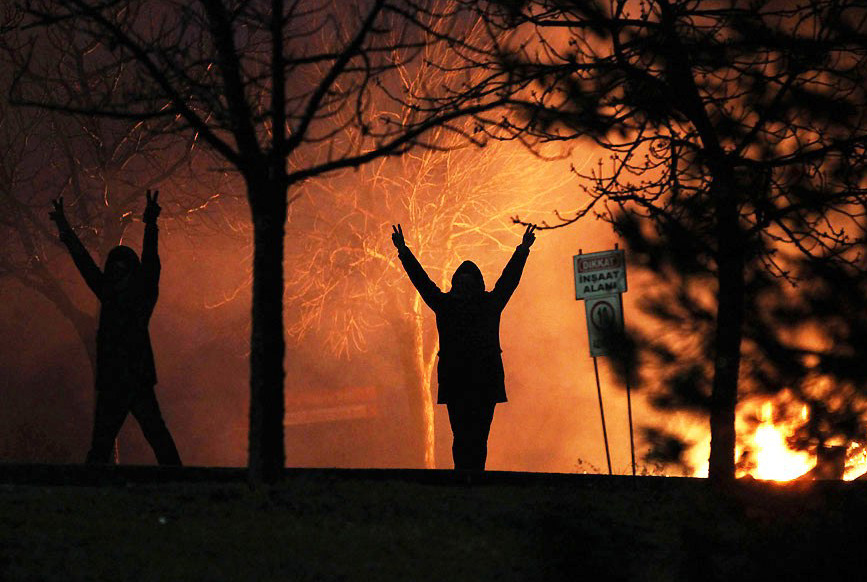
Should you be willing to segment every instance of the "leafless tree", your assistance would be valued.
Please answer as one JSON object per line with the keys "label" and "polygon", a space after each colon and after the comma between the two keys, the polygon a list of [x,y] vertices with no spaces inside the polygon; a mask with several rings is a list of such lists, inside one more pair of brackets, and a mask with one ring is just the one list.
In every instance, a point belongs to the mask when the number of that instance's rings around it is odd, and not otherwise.
{"label": "leafless tree", "polygon": [[[21,0],[32,27],[74,27],[81,41],[92,44],[88,65],[96,70],[108,63],[122,64],[129,75],[113,98],[103,89],[97,106],[80,107],[75,101],[76,90],[60,78],[49,98],[28,94],[19,83],[11,91],[17,103],[106,117],[151,120],[180,117],[185,126],[243,178],[252,215],[254,238],[251,350],[250,476],[254,481],[276,478],[284,462],[282,425],[285,345],[283,322],[283,244],[288,207],[301,183],[329,172],[363,165],[381,157],[400,155],[415,146],[438,147],[424,137],[435,126],[463,133],[463,127],[451,123],[460,118],[492,109],[506,101],[503,91],[510,84],[493,71],[484,83],[470,87],[460,75],[453,77],[458,86],[442,86],[437,79],[427,79],[408,94],[393,75],[399,67],[421,62],[430,43],[452,43],[467,55],[480,54],[461,40],[461,30],[472,23],[460,11],[425,1],[371,0],[348,5],[337,1],[312,4],[285,0],[202,0],[192,3],[169,0],[140,0],[133,2],[96,2],[92,0]],[[39,38],[35,35],[17,74],[22,81],[41,70]]]}
{"label": "leafless tree", "polygon": [[[516,144],[491,145],[481,150],[460,148],[456,138],[442,142],[448,151],[425,150],[408,154],[399,159],[372,165],[355,174],[322,182],[321,187],[329,188],[329,205],[316,205],[314,200],[300,200],[293,208],[289,226],[290,238],[296,242],[289,251],[292,266],[287,278],[287,304],[294,306],[287,319],[289,333],[300,339],[314,330],[324,331],[327,344],[336,355],[365,351],[368,333],[385,325],[399,347],[415,435],[407,435],[417,446],[419,465],[434,468],[434,413],[432,380],[439,348],[433,318],[408,282],[390,241],[391,224],[402,222],[409,240],[431,277],[443,289],[449,289],[452,274],[461,261],[471,257],[490,278],[497,275],[519,241],[510,217],[516,212],[539,214],[550,208],[551,194],[564,185],[569,176],[539,181],[543,173]],[[358,185],[352,189],[343,186],[345,178]]]}

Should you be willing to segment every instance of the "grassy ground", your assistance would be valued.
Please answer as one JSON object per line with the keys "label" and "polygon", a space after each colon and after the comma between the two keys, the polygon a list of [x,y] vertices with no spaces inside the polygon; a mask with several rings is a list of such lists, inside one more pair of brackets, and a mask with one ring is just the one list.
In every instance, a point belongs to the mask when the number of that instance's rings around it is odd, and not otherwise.
{"label": "grassy ground", "polygon": [[155,468],[114,468],[99,472],[80,467],[0,466],[0,580],[498,580],[787,580],[866,579],[864,518],[867,513],[866,483],[808,483],[784,487],[761,483],[740,483],[725,493],[697,479],[492,473],[470,485],[455,483],[450,472],[295,470],[277,485],[251,491],[239,471],[161,471]]}

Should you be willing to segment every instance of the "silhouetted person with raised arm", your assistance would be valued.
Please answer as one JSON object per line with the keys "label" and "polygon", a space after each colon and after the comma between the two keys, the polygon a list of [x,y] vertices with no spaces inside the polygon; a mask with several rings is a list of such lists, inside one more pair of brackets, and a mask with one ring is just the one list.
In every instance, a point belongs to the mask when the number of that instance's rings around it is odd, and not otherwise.
{"label": "silhouetted person with raised arm", "polygon": [[487,442],[496,404],[507,401],[499,336],[499,328],[501,313],[518,285],[531,247],[535,240],[535,225],[528,226],[519,244],[491,292],[486,291],[482,273],[472,261],[464,261],[453,274],[451,291],[442,292],[426,273],[406,244],[401,225],[393,229],[392,239],[406,273],[424,301],[435,313],[440,345],[438,365],[438,404],[446,404],[453,435],[453,457],[456,470],[471,472],[484,471],[487,453]]}
{"label": "silhouetted person with raised arm", "polygon": [[157,202],[158,191],[146,193],[147,205],[142,219],[145,225],[141,262],[131,247],[118,246],[111,250],[101,271],[70,226],[65,216],[62,197],[54,202],[54,210],[50,215],[82,276],[101,303],[97,341],[96,404],[91,448],[87,456],[87,463],[109,463],[115,439],[129,412],[136,418],[160,465],[181,465],[178,451],[161,415],[154,389],[157,379],[148,328],[149,321],[157,301],[160,272],[157,220],[161,210]]}

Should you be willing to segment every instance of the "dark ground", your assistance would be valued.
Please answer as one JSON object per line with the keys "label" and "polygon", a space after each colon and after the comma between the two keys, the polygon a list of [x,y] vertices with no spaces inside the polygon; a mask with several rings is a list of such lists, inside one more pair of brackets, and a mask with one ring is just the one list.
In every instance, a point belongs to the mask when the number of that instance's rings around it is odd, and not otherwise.
{"label": "dark ground", "polygon": [[0,464],[0,580],[498,580],[793,580],[867,580],[865,517],[867,513],[867,482],[813,482],[784,485],[744,481],[723,492],[702,479],[490,472],[473,485],[457,484],[449,471],[349,470],[288,470],[282,483],[252,491],[246,484],[242,469],[178,469]]}

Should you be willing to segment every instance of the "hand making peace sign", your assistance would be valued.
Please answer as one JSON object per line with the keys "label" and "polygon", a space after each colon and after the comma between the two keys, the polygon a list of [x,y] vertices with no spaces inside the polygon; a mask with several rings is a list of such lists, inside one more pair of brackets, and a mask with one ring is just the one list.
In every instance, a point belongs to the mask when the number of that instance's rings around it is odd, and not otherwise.
{"label": "hand making peace sign", "polygon": [[59,227],[67,223],[64,210],[63,196],[61,194],[56,200],[52,200],[52,203],[54,210],[49,213],[50,219],[56,223]]}
{"label": "hand making peace sign", "polygon": [[401,225],[399,224],[396,226],[392,224],[393,231],[392,236],[392,240],[395,247],[399,250],[406,246],[404,236]]}
{"label": "hand making peace sign", "polygon": [[155,224],[158,217],[161,211],[161,208],[158,203],[159,190],[153,190],[148,189],[146,192],[146,198],[147,202],[143,217],[143,222],[147,224]]}
{"label": "hand making peace sign", "polygon": [[522,244],[528,249],[535,241],[536,236],[533,232],[537,229],[536,225],[531,224],[527,226],[527,227],[523,235]]}

